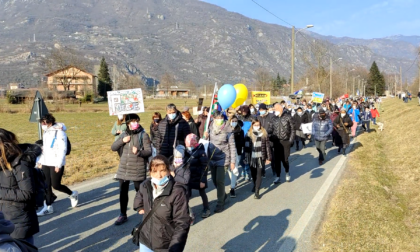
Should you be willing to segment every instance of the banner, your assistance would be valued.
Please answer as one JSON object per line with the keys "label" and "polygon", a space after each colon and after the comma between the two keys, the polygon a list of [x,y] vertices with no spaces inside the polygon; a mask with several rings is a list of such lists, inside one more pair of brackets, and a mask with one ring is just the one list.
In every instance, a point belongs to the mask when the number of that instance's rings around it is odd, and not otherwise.
{"label": "banner", "polygon": [[312,122],[310,123],[305,123],[307,124],[302,123],[301,125],[301,129],[304,134],[308,134],[311,135],[312,133],[312,127],[313,123]]}
{"label": "banner", "polygon": [[252,104],[265,103],[267,105],[271,104],[270,99],[270,97],[271,93],[266,91],[253,91],[251,92],[252,96]]}
{"label": "banner", "polygon": [[322,103],[324,98],[324,94],[323,93],[313,92],[312,97],[312,101],[315,103]]}
{"label": "banner", "polygon": [[111,91],[107,92],[109,109],[110,116],[117,115],[129,114],[133,113],[135,114],[144,112],[144,107],[142,89],[137,89],[121,90],[115,91]]}

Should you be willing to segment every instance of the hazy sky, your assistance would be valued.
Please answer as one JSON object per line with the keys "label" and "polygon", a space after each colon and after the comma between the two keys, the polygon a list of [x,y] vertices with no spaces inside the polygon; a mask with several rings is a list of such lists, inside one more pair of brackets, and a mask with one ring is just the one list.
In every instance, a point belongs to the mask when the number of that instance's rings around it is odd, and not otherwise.
{"label": "hazy sky", "polygon": [[340,37],[346,36],[357,38],[380,38],[399,34],[406,35],[420,35],[420,0],[390,0],[386,1],[372,0],[352,0],[348,1],[338,0],[254,0],[277,16],[286,21],[286,23],[278,19],[260,7],[251,0],[203,0],[206,2],[220,6],[230,11],[236,12],[251,18],[257,19],[265,22],[278,24],[290,27],[289,23],[297,27],[304,27],[309,24],[313,24],[314,26],[311,31],[324,35],[330,35]]}

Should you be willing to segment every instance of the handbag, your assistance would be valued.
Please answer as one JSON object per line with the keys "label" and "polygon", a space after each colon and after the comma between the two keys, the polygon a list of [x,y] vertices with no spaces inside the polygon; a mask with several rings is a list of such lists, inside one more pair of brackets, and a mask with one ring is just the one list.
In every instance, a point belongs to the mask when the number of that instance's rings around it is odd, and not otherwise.
{"label": "handbag", "polygon": [[132,242],[137,246],[139,246],[140,238],[140,233],[142,228],[147,222],[151,217],[161,203],[165,198],[163,197],[161,197],[157,203],[156,203],[152,205],[156,205],[143,220],[142,222],[136,225],[133,229],[131,233],[132,237]]}

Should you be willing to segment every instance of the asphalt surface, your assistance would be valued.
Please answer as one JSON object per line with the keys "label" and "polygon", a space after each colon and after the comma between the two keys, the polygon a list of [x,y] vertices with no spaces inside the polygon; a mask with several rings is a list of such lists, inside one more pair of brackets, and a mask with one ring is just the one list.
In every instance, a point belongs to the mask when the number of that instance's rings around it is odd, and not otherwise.
{"label": "asphalt surface", "polygon": [[[193,191],[193,196],[189,202],[196,216],[195,224],[191,227],[185,251],[312,251],[311,238],[321,218],[325,205],[334,186],[321,188],[335,167],[338,172],[330,177],[336,184],[347,159],[337,153],[337,148],[331,146],[331,140],[327,144],[327,161],[319,167],[318,160],[318,154],[312,142],[307,147],[297,152],[292,148],[293,152],[290,158],[292,181],[285,183],[285,173],[282,167],[281,184],[277,185],[272,184],[274,178],[271,168],[267,168],[266,176],[263,180],[260,192],[262,197],[259,201],[253,198],[252,183],[239,178],[236,198],[231,198],[224,212],[217,214],[212,214],[216,204],[216,192],[209,176],[209,188],[207,189],[212,215],[205,219],[201,219],[202,203],[197,191]],[[40,218],[40,231],[35,237],[35,243],[41,251],[139,251],[131,241],[131,230],[142,218],[132,210],[132,206],[135,193],[133,185],[131,185],[128,215],[129,221],[120,226],[115,226],[114,222],[119,214],[119,192],[118,183],[112,179],[113,175],[89,181],[70,187],[79,191],[79,206],[72,209],[69,200],[66,195],[59,193],[57,201],[53,205],[55,213]],[[226,193],[230,190],[230,178],[226,175]],[[321,196],[320,203],[314,207],[313,201]],[[305,219],[304,213],[311,216]],[[326,188],[326,193],[321,192]]]}

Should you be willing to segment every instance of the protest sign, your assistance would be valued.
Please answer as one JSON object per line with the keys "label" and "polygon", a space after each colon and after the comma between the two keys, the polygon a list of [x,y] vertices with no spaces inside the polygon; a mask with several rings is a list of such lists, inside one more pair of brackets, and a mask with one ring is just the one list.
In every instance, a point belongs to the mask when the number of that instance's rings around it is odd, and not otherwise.
{"label": "protest sign", "polygon": [[144,107],[142,89],[137,89],[121,90],[115,91],[111,91],[107,92],[108,98],[109,112],[111,116],[115,115],[119,115],[135,113],[140,113],[144,112]]}
{"label": "protest sign", "polygon": [[252,96],[252,102],[253,104],[264,103],[267,105],[271,104],[270,103],[270,92],[262,91],[253,91],[251,92]]}
{"label": "protest sign", "polygon": [[307,123],[305,124],[301,124],[301,129],[304,134],[310,134],[308,135],[312,134],[312,124],[314,123]]}
{"label": "protest sign", "polygon": [[312,95],[312,101],[315,103],[322,103],[324,98],[324,94],[323,93],[313,92]]}

